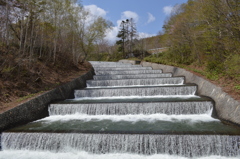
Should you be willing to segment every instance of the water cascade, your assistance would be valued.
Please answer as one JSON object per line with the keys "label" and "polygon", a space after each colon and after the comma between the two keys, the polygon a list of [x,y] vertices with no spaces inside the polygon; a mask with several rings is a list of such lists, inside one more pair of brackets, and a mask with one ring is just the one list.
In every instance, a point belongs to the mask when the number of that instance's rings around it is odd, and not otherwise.
{"label": "water cascade", "polygon": [[119,158],[142,159],[150,158],[155,159],[159,158],[168,159],[185,159],[190,158],[199,159],[203,158],[236,159],[240,157],[240,128],[230,125],[225,125],[220,120],[210,117],[214,108],[214,102],[210,98],[197,95],[197,86],[194,84],[186,84],[183,77],[172,77],[172,73],[162,73],[162,70],[153,70],[149,67],[143,67],[140,65],[134,65],[115,62],[106,62],[90,61],[95,70],[94,80],[87,81],[87,88],[74,91],[75,98],[56,103],[49,104],[49,117],[35,121],[31,123],[8,130],[2,133],[1,140],[2,151],[0,151],[0,159],[13,158],[17,155],[19,159],[34,158],[40,159],[51,158],[73,159],[86,158],[86,159],[93,158],[102,159]]}
{"label": "water cascade", "polygon": [[211,101],[200,101],[196,102],[158,102],[136,103],[102,103],[80,104],[70,104],[72,103],[66,104],[51,104],[49,108],[49,111],[50,115],[63,115],[79,113],[83,114],[96,115],[113,115],[140,114],[204,114],[208,112],[210,112],[213,107],[213,105]]}
{"label": "water cascade", "polygon": [[104,75],[94,76],[94,80],[107,80],[122,79],[142,79],[150,77],[152,78],[165,77],[172,77],[172,74],[170,73],[162,73],[160,74],[147,74],[147,76],[143,74],[131,75]]}
{"label": "water cascade", "polygon": [[140,135],[133,134],[129,135],[121,134],[78,134],[70,133],[66,134],[62,133],[49,133],[45,134],[37,133],[11,133],[4,136],[9,139],[4,143],[11,149],[17,149],[40,150],[48,150],[55,152],[64,151],[66,147],[70,147],[76,150],[81,151],[83,150],[91,153],[95,153],[99,154],[104,153],[111,153],[115,152],[124,153],[129,153],[146,154],[148,155],[161,153],[164,154],[168,154],[193,157],[191,156],[199,156],[215,154],[218,155],[227,155],[234,156],[238,155],[239,137],[230,136],[232,137],[215,135],[211,136],[201,135],[194,136],[194,135]]}
{"label": "water cascade", "polygon": [[182,85],[184,82],[184,78],[182,77],[174,77],[170,78],[152,78],[144,79],[137,79],[113,80],[98,80],[100,81],[90,80],[87,83],[88,88],[89,87],[95,87],[112,86],[121,86],[119,87],[128,86],[142,86],[147,85],[147,86],[151,85],[155,86],[162,85]]}
{"label": "water cascade", "polygon": [[119,87],[114,89],[112,88],[99,88],[97,89],[93,88],[89,88],[82,90],[75,90],[75,96],[76,98],[87,97],[105,97],[132,96],[136,95],[137,96],[170,96],[189,95],[194,95],[196,91],[197,87],[196,85],[182,85],[180,86],[166,86],[146,87],[123,87],[119,88]]}
{"label": "water cascade", "polygon": [[106,70],[108,71],[95,71],[95,74],[98,75],[110,75],[121,74],[119,75],[124,74],[149,74],[162,73],[162,70],[146,70],[142,69],[144,70],[126,70],[112,71]]}
{"label": "water cascade", "polygon": [[152,70],[152,68],[150,67],[114,67],[116,68],[112,67],[114,68],[102,67],[97,67],[96,66],[95,71],[115,71],[120,70],[118,71],[127,70]]}

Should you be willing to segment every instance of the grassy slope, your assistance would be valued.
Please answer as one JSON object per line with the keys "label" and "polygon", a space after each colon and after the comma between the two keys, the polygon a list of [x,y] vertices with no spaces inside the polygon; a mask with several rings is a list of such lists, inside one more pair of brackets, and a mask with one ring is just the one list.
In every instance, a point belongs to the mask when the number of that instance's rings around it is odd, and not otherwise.
{"label": "grassy slope", "polygon": [[[224,92],[228,93],[231,96],[236,100],[238,100],[240,103],[240,83],[238,79],[229,77],[223,74],[214,73],[208,72],[205,66],[203,65],[200,66],[200,65],[193,64],[189,65],[169,63],[163,63],[166,65],[170,65],[178,67],[183,68],[201,77],[222,88]],[[157,59],[155,58],[146,58],[145,60],[148,62],[153,62]]]}

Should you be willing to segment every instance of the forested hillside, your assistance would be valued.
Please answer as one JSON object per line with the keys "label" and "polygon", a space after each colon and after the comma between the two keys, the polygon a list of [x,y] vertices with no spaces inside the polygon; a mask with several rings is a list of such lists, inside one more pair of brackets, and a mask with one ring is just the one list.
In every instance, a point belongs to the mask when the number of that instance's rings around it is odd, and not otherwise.
{"label": "forested hillside", "polygon": [[169,47],[168,51],[144,59],[148,61],[177,66],[188,68],[207,77],[209,79],[215,81],[223,80],[227,86],[231,82],[232,91],[236,91],[240,95],[240,19],[240,0],[190,0],[185,4],[175,6],[174,11],[169,19],[166,20],[164,27],[164,33],[158,36],[162,47]]}
{"label": "forested hillside", "polygon": [[[101,17],[93,17],[90,12],[86,10],[75,0],[0,0],[0,98],[1,96],[0,102],[8,102],[12,100],[11,96],[15,95],[21,97],[37,92],[39,87],[44,87],[41,83],[46,83],[48,76],[55,74],[56,78],[60,78],[62,76],[58,73],[64,74],[63,78],[74,72],[86,70],[85,59],[97,48],[96,44],[101,44],[105,35],[106,30],[111,27],[111,23]],[[61,83],[60,79],[54,82]]]}

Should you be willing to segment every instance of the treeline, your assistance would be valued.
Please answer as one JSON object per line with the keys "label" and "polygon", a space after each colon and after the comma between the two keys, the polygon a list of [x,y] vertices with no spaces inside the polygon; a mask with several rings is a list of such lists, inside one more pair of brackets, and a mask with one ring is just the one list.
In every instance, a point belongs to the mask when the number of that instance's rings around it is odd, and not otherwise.
{"label": "treeline", "polygon": [[166,22],[164,26],[164,34],[159,36],[162,38],[161,43],[170,48],[167,52],[158,55],[161,56],[157,59],[159,63],[164,63],[187,64],[185,65],[193,64],[205,66],[206,71],[217,74],[222,73],[230,77],[236,78],[240,78],[240,0],[190,0],[185,4],[183,4],[174,8],[175,9],[170,18]]}
{"label": "treeline", "polygon": [[91,16],[89,12],[82,7],[76,0],[0,0],[0,56],[8,57],[4,59],[0,57],[0,73],[7,71],[9,71],[10,67],[9,61],[17,61],[17,65],[23,63],[27,63],[29,67],[32,67],[37,59],[53,64],[60,62],[63,64],[71,64],[78,65],[78,63],[82,62],[88,57],[89,53],[96,49],[96,45],[102,43],[106,30],[111,27],[111,23],[101,17],[97,17]]}

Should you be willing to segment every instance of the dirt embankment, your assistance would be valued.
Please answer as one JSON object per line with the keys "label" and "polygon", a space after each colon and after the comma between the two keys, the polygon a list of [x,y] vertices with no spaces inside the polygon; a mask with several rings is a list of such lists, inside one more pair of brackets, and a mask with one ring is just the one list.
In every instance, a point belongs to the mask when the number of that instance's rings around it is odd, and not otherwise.
{"label": "dirt embankment", "polygon": [[16,70],[12,71],[10,67],[5,69],[0,72],[0,113],[1,113],[12,108],[33,98],[43,93],[72,80],[80,76],[90,70],[91,65],[87,62],[81,64],[77,67],[73,65],[68,66],[67,65],[47,65],[40,61],[36,61],[32,67],[26,67]]}

